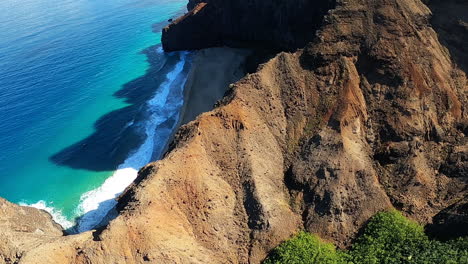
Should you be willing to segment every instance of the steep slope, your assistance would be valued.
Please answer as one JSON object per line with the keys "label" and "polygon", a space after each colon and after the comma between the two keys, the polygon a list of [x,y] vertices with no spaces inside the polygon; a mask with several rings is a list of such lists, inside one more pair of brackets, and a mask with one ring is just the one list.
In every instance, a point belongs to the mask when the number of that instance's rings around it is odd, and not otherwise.
{"label": "steep slope", "polygon": [[[419,0],[337,0],[336,7],[328,12],[314,40],[303,49],[292,53],[281,53],[232,86],[229,94],[213,111],[203,114],[179,130],[169,152],[163,160],[148,165],[140,171],[138,179],[119,200],[120,215],[104,229],[44,242],[37,248],[25,250],[20,263],[235,263],[259,263],[273,247],[303,227],[345,247],[366,220],[374,213],[394,206],[421,223],[431,223],[434,216],[436,226],[450,225],[451,218],[459,226],[466,227],[466,217],[456,212],[466,204],[468,143],[466,135],[467,113],[467,77],[447,48],[442,45],[431,24],[431,10]],[[194,25],[185,27],[184,20],[194,15],[193,11],[177,22],[180,32],[189,31]],[[184,42],[167,49],[200,48]],[[240,1],[254,5],[256,1]]]}

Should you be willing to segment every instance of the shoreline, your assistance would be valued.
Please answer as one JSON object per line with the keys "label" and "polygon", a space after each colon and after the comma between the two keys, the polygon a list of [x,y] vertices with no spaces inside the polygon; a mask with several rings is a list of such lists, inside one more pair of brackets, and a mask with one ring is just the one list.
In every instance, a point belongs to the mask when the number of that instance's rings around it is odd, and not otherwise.
{"label": "shoreline", "polygon": [[215,103],[223,98],[230,85],[236,82],[245,76],[245,62],[247,57],[250,53],[250,50],[224,47],[215,47],[196,51],[185,85],[184,92],[184,104],[181,110],[178,127],[192,121],[200,114],[212,110]]}
{"label": "shoreline", "polygon": [[157,158],[155,161],[162,159],[166,154],[176,134],[180,127],[196,119],[197,116],[214,108],[215,103],[223,98],[231,83],[235,83],[246,75],[245,65],[247,57],[252,53],[247,49],[243,49],[224,47],[216,47],[199,50],[194,52],[190,68],[185,82],[184,91],[184,102],[179,114],[178,122],[168,141],[166,143],[162,156]]}
{"label": "shoreline", "polygon": [[[173,115],[166,116],[158,114],[162,109],[171,111],[177,117],[177,101],[172,102],[171,97],[179,98],[177,97],[183,94],[183,88],[187,79],[183,77],[185,68],[187,61],[187,52],[182,52],[178,55],[179,59],[174,66],[175,67],[166,74],[166,80],[160,84],[157,90],[145,104],[147,108],[148,115],[142,122],[146,135],[143,143],[130,153],[122,164],[121,163],[109,178],[99,187],[82,194],[79,208],[85,213],[78,217],[76,224],[76,230],[78,234],[92,229],[104,225],[116,216],[115,207],[118,203],[118,197],[134,182],[138,175],[138,171],[152,161],[155,152],[159,152],[160,157],[165,148],[156,149],[156,138],[162,136],[168,138],[160,138],[162,142],[170,140],[172,136],[172,132],[166,134],[162,131],[166,129],[164,123],[170,120]],[[183,81],[180,86],[178,81]],[[172,128],[176,128],[175,124]]]}
{"label": "shoreline", "polygon": [[[145,107],[148,117],[137,121],[137,125],[142,126],[146,134],[139,145],[128,154],[122,163],[98,186],[80,194],[80,199],[75,209],[75,215],[71,218],[63,214],[61,209],[56,208],[47,201],[41,200],[31,203],[22,202],[20,205],[37,208],[45,211],[51,215],[55,222],[62,226],[65,233],[70,234],[81,233],[104,225],[116,216],[115,209],[118,196],[133,183],[137,176],[139,169],[156,160],[161,156],[165,149],[155,144],[158,140],[164,147],[171,138],[178,122],[177,117],[171,127],[166,127],[165,123],[178,116],[180,111],[176,111],[183,103],[185,82],[187,78],[190,65],[187,65],[188,52],[182,52],[176,56],[179,57],[166,73],[161,73],[161,68],[157,72],[165,75],[164,80],[158,87],[149,99],[141,105]],[[161,109],[166,109],[168,113],[161,114]],[[151,153],[158,153],[155,160]],[[155,52],[163,53],[162,49]],[[133,125],[134,120],[128,126]]]}
{"label": "shoreline", "polygon": [[[194,51],[191,59],[185,58],[188,54],[181,57],[184,64],[190,59],[190,67],[182,84],[183,102],[178,115],[177,121],[162,150],[145,163],[141,168],[148,164],[162,159],[165,155],[179,128],[193,120],[199,115],[213,109],[216,102],[223,98],[230,85],[246,75],[245,64],[247,56],[251,54],[250,50],[221,47],[217,47]],[[59,224],[70,234],[80,233],[103,225],[114,218],[110,215],[117,215],[112,208],[119,202],[111,197],[122,190],[123,185],[127,188],[132,184],[128,181],[131,177],[132,183],[136,177],[139,169],[124,166],[127,161],[144,145],[144,141],[135,151],[135,153],[131,154],[125,160],[101,185],[81,195],[81,201],[76,209],[84,212],[73,222],[62,215],[61,211],[49,206],[47,202],[42,200],[32,204],[22,203],[21,205],[41,209],[49,213],[55,220]],[[127,183],[115,185],[117,178]],[[96,194],[100,194],[99,203],[94,202]],[[125,181],[121,176],[129,176],[133,175]]]}

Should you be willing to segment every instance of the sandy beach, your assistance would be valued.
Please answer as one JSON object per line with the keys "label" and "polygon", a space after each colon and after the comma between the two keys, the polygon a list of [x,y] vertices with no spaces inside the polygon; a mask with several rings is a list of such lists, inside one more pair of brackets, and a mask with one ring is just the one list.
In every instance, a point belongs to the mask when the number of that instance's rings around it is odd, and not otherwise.
{"label": "sandy beach", "polygon": [[246,58],[250,53],[250,50],[221,47],[222,48],[210,48],[197,51],[193,59],[192,66],[188,75],[185,87],[185,91],[184,105],[181,112],[180,125],[185,124],[193,120],[200,114],[208,111],[212,109],[214,105],[218,100],[222,99],[230,84],[235,82],[242,78],[245,74],[244,66]]}

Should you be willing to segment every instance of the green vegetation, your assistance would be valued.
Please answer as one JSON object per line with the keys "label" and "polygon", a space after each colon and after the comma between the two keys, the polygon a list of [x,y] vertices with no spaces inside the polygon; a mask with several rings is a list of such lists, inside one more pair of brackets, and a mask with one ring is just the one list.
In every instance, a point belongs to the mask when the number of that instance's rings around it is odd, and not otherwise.
{"label": "green vegetation", "polygon": [[424,232],[423,227],[416,223],[407,219],[400,213],[396,211],[378,213],[373,217],[364,230],[364,234],[359,237],[349,252],[351,263],[376,264],[384,263],[387,264],[411,263],[424,264],[433,264],[437,263],[446,264],[463,264],[468,263],[468,239],[461,239],[444,243],[436,240],[430,240]]}
{"label": "green vegetation", "polygon": [[270,257],[263,263],[268,264],[276,264],[289,263],[293,264],[297,263],[318,264],[340,264],[341,258],[332,244],[321,241],[317,236],[305,232],[301,232],[291,239],[285,242],[274,250]]}
{"label": "green vegetation", "polygon": [[420,225],[407,219],[400,213],[396,211],[377,213],[366,226],[362,235],[358,237],[351,249],[346,251],[336,250],[332,244],[322,241],[315,235],[303,232],[288,240],[272,251],[269,257],[265,260],[264,264],[389,264],[468,264],[468,238],[462,238],[446,242],[429,239]]}

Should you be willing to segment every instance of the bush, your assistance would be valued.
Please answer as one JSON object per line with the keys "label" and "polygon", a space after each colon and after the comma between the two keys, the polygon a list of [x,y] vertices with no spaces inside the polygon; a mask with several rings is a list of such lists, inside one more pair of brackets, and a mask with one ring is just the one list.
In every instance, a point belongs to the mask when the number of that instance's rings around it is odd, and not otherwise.
{"label": "bush", "polygon": [[365,227],[364,232],[356,241],[349,253],[350,261],[357,264],[468,264],[468,238],[451,241],[445,243],[435,240],[430,240],[425,233],[422,226],[406,218],[396,210],[376,214]]}
{"label": "bush", "polygon": [[340,257],[335,248],[332,244],[321,241],[316,235],[304,232],[301,232],[291,239],[285,242],[272,251],[270,255],[264,263],[267,264],[340,264]]}
{"label": "bush", "polygon": [[358,237],[349,251],[337,251],[333,245],[321,241],[317,236],[302,232],[293,238],[285,242],[275,249],[264,263],[274,264],[310,264],[320,263],[327,264],[468,264],[468,238],[462,238],[446,242],[429,239],[420,225],[406,218],[397,210],[386,212],[381,212],[372,217],[364,230],[362,235]]}
{"label": "bush", "polygon": [[446,243],[434,240],[429,241],[429,242],[420,255],[416,256],[414,262],[409,263],[428,264],[468,264],[468,238],[459,238],[459,239],[446,242]]}
{"label": "bush", "polygon": [[414,263],[414,257],[420,255],[428,243],[428,239],[424,232],[422,227],[416,223],[407,219],[397,211],[390,211],[376,214],[367,225],[363,233],[352,247],[350,254],[354,263],[371,264],[395,264]]}

